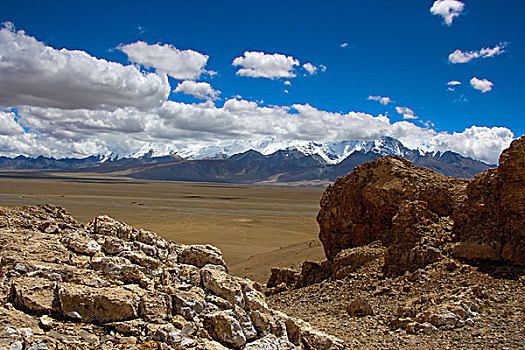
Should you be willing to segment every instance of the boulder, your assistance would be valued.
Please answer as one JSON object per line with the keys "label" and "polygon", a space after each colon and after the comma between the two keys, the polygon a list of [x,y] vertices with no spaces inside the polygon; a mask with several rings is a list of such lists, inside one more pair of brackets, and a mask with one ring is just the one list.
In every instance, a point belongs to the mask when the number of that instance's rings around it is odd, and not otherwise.
{"label": "boulder", "polygon": [[264,337],[253,342],[247,344],[244,348],[244,350],[294,350],[298,348],[292,343],[286,340],[279,338],[272,334],[269,334]]}
{"label": "boulder", "polygon": [[121,287],[109,288],[95,288],[68,283],[64,283],[59,287],[58,296],[63,316],[75,319],[79,316],[82,322],[98,322],[102,323],[111,322],[122,321],[138,317],[138,308],[141,297],[140,293],[136,293],[125,288]]}
{"label": "boulder", "polygon": [[441,247],[445,237],[450,233],[443,228],[451,228],[451,225],[445,226],[439,224],[439,217],[434,213],[429,210],[427,202],[417,200],[415,201],[406,202],[400,206],[398,213],[392,219],[392,243],[386,251],[384,268],[388,276],[391,275],[401,274],[407,271],[414,271],[438,260],[442,257],[441,252]]}
{"label": "boulder", "polygon": [[204,325],[214,339],[227,346],[231,346],[235,348],[240,348],[246,344],[246,338],[240,323],[236,318],[234,312],[230,309],[225,311],[218,311],[205,315],[204,320]]}
{"label": "boulder", "polygon": [[476,176],[466,189],[466,199],[454,213],[454,225],[453,232],[457,234],[460,242],[455,249],[455,256],[469,260],[489,260],[510,263],[521,266],[525,266],[525,135],[511,143],[510,147],[502,152],[497,168],[488,170]]}
{"label": "boulder", "polygon": [[122,251],[118,256],[123,257],[140,266],[148,268],[154,269],[161,265],[160,261],[156,259],[146,255],[141,252],[135,251]]}
{"label": "boulder", "polygon": [[305,287],[317,283],[321,282],[329,278],[331,274],[331,263],[326,261],[320,263],[314,262],[304,261],[301,267],[301,272],[299,281],[297,283],[297,287]]}
{"label": "boulder", "polygon": [[55,308],[55,283],[43,278],[35,277],[24,277],[26,276],[15,279],[11,284],[10,299],[17,308],[24,310],[31,314],[38,315],[51,314]]}
{"label": "boulder", "polygon": [[193,265],[199,267],[203,267],[209,264],[216,265],[220,265],[226,267],[221,251],[217,248],[213,246],[209,245],[191,245],[183,248],[179,256],[179,262],[181,263]]}
{"label": "boulder", "polygon": [[300,272],[292,269],[286,268],[281,268],[275,267],[271,269],[271,274],[269,279],[267,283],[267,288],[271,288],[276,287],[282,283],[285,283],[289,287],[293,287],[297,282],[300,276]]}
{"label": "boulder", "polygon": [[94,240],[76,233],[71,233],[63,238],[64,243],[68,248],[76,253],[90,256],[94,255],[101,250],[101,246]]}
{"label": "boulder", "polygon": [[361,165],[356,167],[354,171],[346,176],[338,179],[326,189],[321,200],[321,207],[317,217],[320,228],[319,237],[323,245],[327,258],[332,261],[338,253],[345,249],[366,245],[377,240],[381,241],[383,245],[388,246],[392,243],[393,235],[392,219],[398,212],[401,205],[408,201],[422,201],[428,203],[428,209],[439,216],[451,216],[454,209],[464,198],[464,192],[469,180],[446,177],[426,168],[413,166],[411,162],[403,158],[388,156]]}
{"label": "boulder", "polygon": [[384,255],[385,249],[380,242],[374,242],[369,245],[351,248],[343,250],[336,255],[333,261],[331,268],[333,276],[337,279],[341,279],[349,274],[354,272],[363,265],[371,261],[378,259]]}
{"label": "boulder", "polygon": [[139,230],[105,216],[99,216],[85,227],[77,223],[62,210],[51,206],[21,208],[0,208],[0,326],[0,348],[19,349],[113,349],[121,348],[190,349],[202,350],[242,348],[249,342],[250,349],[322,348],[323,339],[329,336],[306,327],[302,336],[302,325],[283,314],[269,308],[258,283],[228,274],[219,249],[207,245],[187,246],[166,241],[149,231]]}
{"label": "boulder", "polygon": [[203,314],[203,313],[207,307],[207,302],[205,299],[205,294],[203,290],[195,287],[191,287],[191,289],[186,291],[180,290],[175,292],[171,295],[174,314],[182,315],[186,320],[193,320],[194,317]]}
{"label": "boulder", "polygon": [[350,316],[362,316],[373,315],[374,313],[372,306],[367,299],[364,298],[360,296],[358,296],[350,302],[350,304],[346,307],[347,311]]}
{"label": "boulder", "polygon": [[311,325],[303,321],[299,322],[300,326],[301,337],[304,344],[306,348],[315,349],[340,350],[346,349],[344,343],[337,338],[333,336],[327,334],[314,329]]}
{"label": "boulder", "polygon": [[233,304],[244,307],[245,301],[241,285],[236,278],[222,271],[208,268],[203,268],[201,271],[203,285],[205,290],[212,292]]}

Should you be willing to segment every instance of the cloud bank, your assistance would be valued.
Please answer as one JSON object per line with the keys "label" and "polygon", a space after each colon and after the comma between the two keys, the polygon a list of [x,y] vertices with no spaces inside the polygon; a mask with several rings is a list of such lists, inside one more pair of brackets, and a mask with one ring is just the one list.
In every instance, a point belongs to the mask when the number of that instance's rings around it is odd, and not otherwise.
{"label": "cloud bank", "polygon": [[[0,112],[0,154],[8,156],[26,155],[30,156],[77,157],[111,153],[126,156],[148,148],[177,150],[188,145],[209,145],[236,140],[255,140],[270,137],[283,140],[336,141],[355,139],[372,140],[385,136],[397,138],[408,147],[440,151],[450,150],[494,164],[501,150],[508,146],[514,135],[508,128],[489,128],[473,126],[460,133],[440,133],[428,127],[424,128],[406,120],[393,122],[385,115],[374,115],[356,111],[337,113],[317,109],[309,104],[294,104],[287,106],[266,106],[259,102],[238,98],[227,99],[222,106],[214,104],[219,92],[208,84],[186,80],[177,85],[174,91],[193,95],[207,101],[191,104],[166,100],[171,89],[166,75],[195,77],[202,74],[207,59],[167,45],[130,44],[127,51],[142,54],[131,59],[138,63],[156,69],[156,73],[143,73],[134,65],[127,66],[93,57],[83,51],[59,50],[46,45],[7,24],[0,31],[0,103],[4,108]],[[252,52],[246,52],[244,56],[234,60],[241,68],[236,74],[271,78],[295,76],[294,68],[301,68],[299,61],[290,56]],[[485,79],[472,78],[471,85],[483,92],[490,91],[492,83]],[[407,119],[417,118],[412,110],[406,107],[395,107]],[[187,57],[193,57],[186,66],[171,62],[170,57]],[[391,102],[388,97],[369,96],[385,105]]]}
{"label": "cloud bank", "polygon": [[16,31],[12,23],[5,23],[0,30],[0,105],[11,107],[22,105],[30,105],[68,109],[112,109],[129,106],[140,108],[149,108],[160,105],[169,95],[170,87],[166,76],[152,73],[145,74],[133,66],[124,66],[118,63],[96,58],[82,51],[62,49],[58,50],[46,45],[21,31]]}
{"label": "cloud bank", "polygon": [[[509,144],[513,137],[512,132],[505,128],[492,128],[472,127],[461,133],[439,133],[431,129],[419,127],[408,121],[393,122],[385,115],[375,116],[360,112],[336,113],[320,110],[308,104],[294,104],[290,106],[261,106],[257,102],[239,99],[228,99],[221,108],[210,101],[198,104],[165,101],[161,106],[145,111],[130,107],[112,111],[102,110],[67,110],[37,107],[23,107],[18,110],[19,120],[15,121],[12,113],[2,113],[2,120],[7,120],[8,129],[0,131],[0,145],[5,155],[25,154],[34,156],[43,155],[59,157],[73,156],[80,157],[95,154],[114,154],[129,155],[144,147],[167,148],[176,150],[191,144],[211,145],[232,140],[262,139],[270,136],[281,140],[334,141],[354,139],[374,140],[386,135],[399,139],[408,147],[429,150],[450,150],[491,163],[497,162],[498,154]],[[412,116],[407,109],[402,109],[407,115]],[[25,132],[20,126],[30,130]]]}

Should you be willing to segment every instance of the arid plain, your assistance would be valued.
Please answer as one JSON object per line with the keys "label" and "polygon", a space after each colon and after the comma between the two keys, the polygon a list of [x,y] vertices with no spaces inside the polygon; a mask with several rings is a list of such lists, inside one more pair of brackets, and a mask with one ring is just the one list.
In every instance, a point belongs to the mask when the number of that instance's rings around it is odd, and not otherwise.
{"label": "arid plain", "polygon": [[323,188],[285,187],[260,185],[146,181],[139,181],[123,178],[77,174],[55,176],[47,172],[44,179],[26,173],[8,172],[0,176],[0,206],[20,206],[49,203],[64,207],[79,221],[86,223],[96,216],[103,214],[137,227],[152,231],[167,239],[184,244],[213,244],[221,249],[232,274],[250,278],[262,282],[266,282],[272,266],[289,267],[305,260],[320,261],[325,257],[318,236],[318,226],[315,220]]}

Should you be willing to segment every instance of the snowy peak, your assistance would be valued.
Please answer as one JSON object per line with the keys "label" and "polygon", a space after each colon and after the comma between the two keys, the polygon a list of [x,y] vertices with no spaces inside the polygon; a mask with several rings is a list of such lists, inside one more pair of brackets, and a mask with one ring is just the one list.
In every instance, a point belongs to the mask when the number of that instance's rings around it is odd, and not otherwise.
{"label": "snowy peak", "polygon": [[314,156],[320,158],[327,164],[338,164],[355,152],[367,153],[372,152],[382,155],[388,155],[405,156],[410,150],[403,146],[401,142],[390,137],[384,137],[374,141],[352,140],[319,142],[298,140],[282,140],[271,137],[257,140],[247,140],[223,141],[212,144],[191,144],[183,146],[177,146],[169,144],[147,144],[131,155],[120,156],[119,158],[145,158],[162,157],[175,154],[184,159],[194,160],[209,159],[224,159],[249,150],[253,150],[265,155],[269,155],[279,151],[291,151],[295,150],[306,156]]}
{"label": "snowy peak", "polygon": [[408,149],[403,146],[400,141],[389,137],[383,137],[376,141],[349,140],[337,142],[326,142],[322,143],[316,142],[308,142],[292,146],[294,147],[305,155],[319,155],[327,164],[338,164],[355,152],[367,153],[372,152],[385,156],[388,155],[405,156]]}

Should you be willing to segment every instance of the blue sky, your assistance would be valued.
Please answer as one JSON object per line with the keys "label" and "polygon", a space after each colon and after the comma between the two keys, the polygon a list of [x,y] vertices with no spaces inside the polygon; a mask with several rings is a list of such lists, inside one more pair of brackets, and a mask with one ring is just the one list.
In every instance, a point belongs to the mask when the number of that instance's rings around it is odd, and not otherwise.
{"label": "blue sky", "polygon": [[[317,112],[345,115],[352,112],[386,116],[390,125],[403,121],[431,130],[433,135],[469,132],[457,140],[441,137],[437,140],[426,137],[408,138],[414,132],[390,132],[411,146],[421,144],[433,148],[449,148],[477,158],[484,152],[498,153],[509,141],[509,134],[497,129],[472,132],[471,127],[502,127],[510,130],[516,138],[525,133],[525,122],[522,116],[521,99],[524,74],[524,39],[521,16],[525,9],[525,3],[518,1],[469,1],[445,0],[443,5],[463,6],[448,26],[442,15],[430,13],[435,1],[282,1],[148,1],[146,6],[142,1],[4,1],[0,3],[0,21],[13,23],[13,33],[21,30],[47,47],[83,51],[94,58],[135,66],[143,73],[165,74],[155,65],[146,68],[139,59],[132,60],[122,47],[137,42],[164,45],[183,51],[190,49],[209,57],[203,69],[217,74],[204,73],[189,79],[177,79],[167,75],[171,91],[183,80],[207,82],[213,90],[220,91],[216,99],[208,98],[218,109],[235,96],[240,101],[257,102],[257,108],[311,106],[314,110],[306,111],[314,123],[326,123],[326,119],[314,120]],[[29,142],[41,145],[38,152],[77,155],[108,151],[129,151],[145,142],[167,142],[168,136],[153,136],[144,129],[134,133],[135,144],[114,146],[119,133],[131,133],[125,128],[106,129],[101,140],[83,140],[71,130],[82,129],[76,124],[67,125],[72,110],[86,110],[85,106],[57,106],[43,102],[49,96],[37,96],[30,100],[12,97],[10,91],[0,89],[0,102],[5,112],[17,114],[16,122],[36,135]],[[299,61],[290,71],[295,77],[254,77],[238,75],[242,65],[231,65],[235,58],[243,57],[246,51],[271,55],[278,53]],[[272,129],[266,133],[244,130],[216,132],[218,125],[207,126],[203,136],[193,126],[186,129],[177,125],[184,137],[174,136],[180,142],[214,141],[247,137],[272,136]],[[177,107],[177,114],[188,105],[205,102],[189,94],[171,92],[167,100],[183,103]],[[494,149],[462,149],[461,143],[471,142],[470,136],[480,143],[493,143]],[[23,146],[0,143],[3,154],[30,153]],[[452,63],[448,56],[457,50],[470,61],[464,63]],[[303,139],[316,137],[316,133],[297,131],[297,137]],[[385,105],[368,96],[388,97],[392,102]],[[312,75],[301,66],[311,63],[318,70]],[[302,112],[292,107],[285,117],[292,116]],[[364,131],[363,138],[373,138],[379,135]],[[93,110],[106,109],[89,105],[87,109],[93,116]],[[63,145],[78,142],[76,151]],[[103,123],[105,117],[97,113],[97,123]],[[330,138],[345,138],[345,134],[335,133]],[[145,114],[145,107],[129,103]],[[295,133],[287,132],[280,137],[292,138]],[[49,90],[58,82],[50,80]],[[126,108],[125,103],[115,103],[120,108]],[[227,129],[229,120],[220,122]],[[462,83],[457,85],[446,85],[453,81]],[[41,126],[53,119],[53,125]],[[398,113],[398,108],[404,108],[405,113]],[[65,128],[61,134],[56,128]],[[480,51],[484,48],[497,51]]]}

